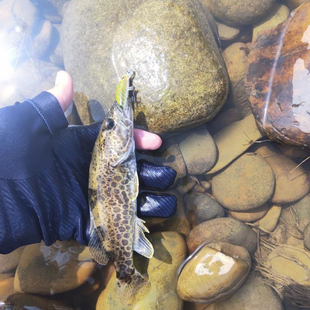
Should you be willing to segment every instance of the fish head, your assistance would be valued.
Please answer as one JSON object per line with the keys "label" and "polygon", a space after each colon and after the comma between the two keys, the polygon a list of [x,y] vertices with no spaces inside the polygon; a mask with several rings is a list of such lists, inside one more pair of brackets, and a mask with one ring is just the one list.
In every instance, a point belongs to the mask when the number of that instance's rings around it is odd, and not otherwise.
{"label": "fish head", "polygon": [[121,163],[127,159],[134,151],[134,142],[133,129],[134,125],[133,116],[133,107],[130,98],[129,98],[122,108],[116,101],[112,106],[110,110],[109,110],[103,123],[102,128],[99,134],[100,144],[104,149],[103,153],[106,161],[109,161],[110,165],[114,166]]}

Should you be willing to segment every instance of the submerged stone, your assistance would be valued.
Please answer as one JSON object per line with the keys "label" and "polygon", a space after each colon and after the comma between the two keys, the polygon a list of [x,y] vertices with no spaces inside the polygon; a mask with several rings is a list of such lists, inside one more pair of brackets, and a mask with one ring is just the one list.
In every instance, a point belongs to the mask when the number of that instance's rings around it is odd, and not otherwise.
{"label": "submerged stone", "polygon": [[310,21],[310,2],[306,2],[293,12],[287,20],[268,32],[264,32],[255,42],[249,55],[249,62],[246,79],[246,85],[252,107],[253,113],[259,126],[269,138],[277,142],[301,147],[310,148],[310,101],[309,90],[310,86],[309,71],[309,63],[310,51],[309,47],[310,39],[309,25]]}
{"label": "submerged stone", "polygon": [[148,1],[143,0],[119,1],[99,1],[95,0],[83,1],[74,0],[69,3],[64,17],[62,30],[65,68],[73,77],[76,91],[82,92],[90,99],[96,99],[101,103],[106,112],[114,100],[114,90],[120,77],[131,67],[136,73],[134,84],[142,100],[135,105],[135,126],[157,132],[167,132],[197,125],[212,119],[220,110],[226,99],[228,88],[228,79],[226,70],[206,17],[207,15],[198,0]]}

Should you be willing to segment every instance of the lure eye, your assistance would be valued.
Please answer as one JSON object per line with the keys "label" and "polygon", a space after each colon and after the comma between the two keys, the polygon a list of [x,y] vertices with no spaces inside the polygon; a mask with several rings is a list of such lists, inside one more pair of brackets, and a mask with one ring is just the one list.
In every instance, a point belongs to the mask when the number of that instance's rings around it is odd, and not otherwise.
{"label": "lure eye", "polygon": [[106,124],[104,125],[106,125],[106,129],[109,130],[113,128],[115,124],[113,119],[109,118],[106,120]]}

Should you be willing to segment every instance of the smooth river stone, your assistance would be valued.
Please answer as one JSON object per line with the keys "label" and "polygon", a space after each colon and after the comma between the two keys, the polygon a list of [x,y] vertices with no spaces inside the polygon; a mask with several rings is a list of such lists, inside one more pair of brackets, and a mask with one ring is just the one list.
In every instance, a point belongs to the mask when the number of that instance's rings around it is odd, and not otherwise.
{"label": "smooth river stone", "polygon": [[307,194],[304,198],[295,203],[291,205],[293,213],[295,216],[296,217],[296,221],[300,230],[303,231],[310,222],[310,194]]}
{"label": "smooth river stone", "polygon": [[264,233],[264,231],[270,232],[273,232],[275,229],[277,225],[279,218],[281,214],[282,208],[281,206],[280,206],[275,205],[271,206],[266,215],[261,219],[257,222],[253,224],[255,224],[260,228],[263,230],[262,233]]}
{"label": "smooth river stone", "polygon": [[96,264],[92,259],[88,248],[74,241],[59,241],[48,247],[42,243],[30,245],[25,248],[16,271],[14,287],[17,292],[22,292],[26,293],[47,295],[69,291],[81,285],[86,282],[88,277],[95,271]]}
{"label": "smooth river stone", "polygon": [[213,194],[219,203],[226,208],[233,211],[246,211],[255,209],[261,206],[270,199],[274,191],[275,181],[274,173],[269,165],[260,155],[256,155],[253,153],[246,153],[239,158],[228,167],[213,178],[212,183]]}
{"label": "smooth river stone", "polygon": [[218,29],[218,33],[220,40],[227,41],[233,40],[234,39],[239,35],[240,31],[240,29],[239,28],[231,27],[219,22],[217,22]]}
{"label": "smooth river stone", "polygon": [[258,129],[254,118],[252,114],[239,121],[230,124],[215,134],[213,137],[218,150],[218,159],[216,165],[206,174],[211,174],[215,173],[219,171],[225,167],[247,150],[255,141],[259,139],[263,136]]}
{"label": "smooth river stone", "polygon": [[217,150],[213,139],[212,138],[205,125],[199,127],[177,136],[177,140],[179,143],[179,147],[187,169],[187,173],[194,175],[206,173],[208,171],[215,165],[217,158]]}
{"label": "smooth river stone", "polygon": [[304,245],[306,249],[310,250],[310,222],[306,227],[303,234],[304,240]]}
{"label": "smooth river stone", "polygon": [[223,300],[232,296],[242,285],[246,279],[251,269],[251,258],[247,250],[242,247],[223,242],[207,244],[196,253],[193,253],[193,257],[186,263],[182,270],[178,280],[177,287],[178,294],[183,300],[191,302],[205,303],[209,304],[218,300]]}
{"label": "smooth river stone", "polygon": [[229,211],[229,214],[234,218],[242,222],[253,222],[259,220],[265,216],[268,211],[269,207],[267,203],[266,203],[261,206],[255,209],[251,210],[247,212],[241,212]]}
{"label": "smooth river stone", "polygon": [[306,172],[302,166],[296,168],[298,164],[294,161],[283,155],[278,151],[270,144],[266,145],[257,148],[255,152],[261,156],[267,161],[274,173],[276,181],[274,193],[270,201],[277,204],[288,204],[296,201],[304,197],[308,193],[310,188],[310,184],[308,176]]}
{"label": "smooth river stone", "polygon": [[99,101],[107,112],[114,100],[114,93],[119,80],[131,67],[136,73],[134,84],[141,99],[135,106],[135,126],[155,132],[168,132],[196,126],[210,120],[219,112],[226,100],[229,84],[226,69],[201,4],[198,0],[175,0],[171,1],[161,0],[152,1],[140,0],[112,0],[104,1],[90,0],[86,1],[72,0],[67,6],[62,26],[62,36],[65,69],[73,76],[76,91],[83,92],[90,100],[94,99]]}
{"label": "smooth river stone", "polygon": [[249,62],[246,79],[246,87],[252,107],[253,113],[260,128],[269,138],[279,143],[310,148],[310,98],[309,94],[310,82],[309,76],[310,38],[309,26],[310,22],[310,2],[306,2],[295,10],[294,14],[285,21],[272,30],[261,35],[252,46],[248,61]]}
{"label": "smooth river stone", "polygon": [[194,252],[197,247],[204,242],[212,243],[217,242],[225,242],[230,243],[236,245],[242,246],[247,249],[250,253],[254,253],[256,249],[257,245],[257,236],[255,232],[249,227],[243,223],[237,220],[230,218],[218,218],[206,221],[193,228],[188,237],[186,242],[190,253]]}
{"label": "smooth river stone", "polygon": [[[151,286],[151,290],[147,293],[138,291],[134,301],[131,305],[126,305],[122,303],[118,294],[116,284],[116,274],[114,273],[107,286],[100,295],[97,303],[96,310],[127,310],[138,309],[157,310],[166,309],[181,310],[183,307],[183,301],[178,297],[176,289],[177,281],[178,277],[177,270],[185,258],[187,250],[184,240],[177,232],[158,232],[150,235],[154,249],[154,257],[147,261],[147,272]],[[139,263],[145,265],[145,258],[139,257],[136,262],[137,267]]]}
{"label": "smooth river stone", "polygon": [[25,248],[26,247],[19,247],[19,248],[8,254],[0,254],[0,274],[3,273],[7,273],[13,270],[15,270],[18,265],[19,262],[22,254]]}
{"label": "smooth river stone", "polygon": [[217,18],[227,25],[236,26],[246,25],[254,23],[265,15],[272,6],[276,0],[251,0],[249,3],[249,0],[200,0],[205,6],[209,8],[213,16]]}
{"label": "smooth river stone", "polygon": [[250,275],[245,283],[232,297],[225,301],[220,301],[212,304],[207,308],[201,308],[201,310],[266,310],[283,310],[285,309],[278,294],[268,285],[265,285],[263,281],[254,277]]}

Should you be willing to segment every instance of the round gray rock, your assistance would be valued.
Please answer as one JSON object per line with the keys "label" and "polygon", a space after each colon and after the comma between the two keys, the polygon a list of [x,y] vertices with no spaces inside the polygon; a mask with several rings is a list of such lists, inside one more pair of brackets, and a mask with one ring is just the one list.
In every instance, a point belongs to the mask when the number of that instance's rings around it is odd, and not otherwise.
{"label": "round gray rock", "polygon": [[253,24],[265,15],[275,2],[275,0],[217,0],[201,0],[202,3],[209,8],[214,17],[218,18],[220,20],[224,23],[231,26],[240,26],[244,25]]}
{"label": "round gray rock", "polygon": [[260,156],[253,153],[246,153],[235,161],[222,172],[215,176],[212,181],[213,194],[220,204],[232,211],[245,211],[254,209],[263,205],[266,201],[270,199],[274,191],[275,183],[275,176],[269,164]]}
{"label": "round gray rock", "polygon": [[91,0],[85,1],[73,0],[68,4],[65,14],[62,27],[65,69],[73,76],[76,91],[83,92],[90,99],[96,99],[101,103],[106,111],[113,103],[115,90],[120,78],[131,68],[136,72],[134,84],[141,98],[141,102],[135,105],[135,126],[155,132],[165,132],[174,131],[203,123],[213,118],[218,112],[226,100],[228,89],[228,78],[224,63],[218,49],[201,4],[198,0],[175,0],[171,1],[159,0],[154,1],[138,0],[103,1]]}

